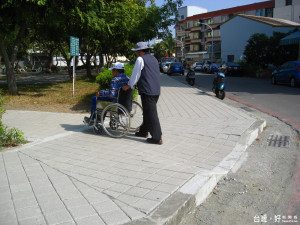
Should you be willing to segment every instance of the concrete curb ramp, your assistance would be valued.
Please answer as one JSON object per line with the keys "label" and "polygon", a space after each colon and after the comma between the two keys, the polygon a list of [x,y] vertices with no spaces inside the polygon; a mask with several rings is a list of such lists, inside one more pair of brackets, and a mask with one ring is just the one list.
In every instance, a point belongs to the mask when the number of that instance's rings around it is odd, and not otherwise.
{"label": "concrete curb ramp", "polygon": [[225,176],[231,171],[233,172],[237,171],[246,158],[247,156],[246,150],[248,146],[252,144],[253,142],[263,130],[266,125],[266,121],[262,120],[258,120],[248,129],[242,134],[233,151],[215,168],[211,171],[209,171],[196,175],[190,180],[178,191],[158,207],[148,218],[145,218],[132,222],[126,224],[131,225],[158,225],[162,224],[167,225],[178,225],[182,218],[196,207],[205,201],[220,179]]}

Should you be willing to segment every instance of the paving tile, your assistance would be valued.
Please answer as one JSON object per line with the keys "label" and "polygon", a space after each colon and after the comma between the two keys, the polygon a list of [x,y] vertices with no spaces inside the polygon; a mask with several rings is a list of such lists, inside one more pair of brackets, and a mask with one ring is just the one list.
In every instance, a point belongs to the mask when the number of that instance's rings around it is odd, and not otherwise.
{"label": "paving tile", "polygon": [[112,211],[116,211],[120,209],[120,208],[115,202],[110,200],[111,201],[106,201],[99,203],[93,204],[93,206],[99,214],[100,214]]}
{"label": "paving tile", "polygon": [[113,211],[101,214],[101,216],[107,225],[120,224],[127,223],[125,222],[130,222],[130,218],[122,211],[120,210],[116,210],[118,211]]}
{"label": "paving tile", "polygon": [[148,199],[139,199],[138,201],[130,205],[133,206],[135,208],[140,209],[142,212],[149,213],[160,204],[160,201],[156,201]]}
{"label": "paving tile", "polygon": [[88,205],[80,205],[82,206],[74,207],[68,209],[72,215],[74,219],[82,218],[90,216],[96,215],[96,211],[95,210],[92,206]]}
{"label": "paving tile", "polygon": [[89,205],[89,203],[86,198],[85,199],[82,195],[81,197],[73,198],[64,200],[64,204],[65,204],[67,208],[72,208],[82,206]]}
{"label": "paving tile", "polygon": [[130,188],[127,192],[126,190],[125,194],[130,195],[137,197],[142,197],[150,191],[150,189],[143,188],[137,187],[134,187]]}
{"label": "paving tile", "polygon": [[157,191],[153,190],[154,191],[151,191],[144,196],[142,196],[146,199],[148,199],[156,201],[162,201],[166,199],[166,198],[170,196],[170,194],[169,193]]}
{"label": "paving tile", "polygon": [[73,222],[73,219],[68,211],[64,210],[65,211],[60,211],[52,213],[46,214],[45,215],[46,220],[49,225],[59,224],[69,222]]}
{"label": "paving tile", "polygon": [[0,212],[0,219],[1,225],[6,223],[7,224],[18,224],[17,218],[16,214],[14,210],[10,210],[8,211]]}
{"label": "paving tile", "polygon": [[19,225],[45,225],[47,224],[43,216],[34,216],[36,217],[32,217],[24,219],[20,218],[22,219],[19,219]]}
{"label": "paving tile", "polygon": [[139,219],[147,215],[145,213],[134,208],[129,206],[126,204],[124,204],[124,203],[117,200],[116,201],[116,202],[121,208],[123,212],[127,215],[128,215],[129,219],[130,217],[132,221],[133,220]]}
{"label": "paving tile", "polygon": [[36,206],[32,206],[24,208],[16,208],[16,213],[18,218],[23,219],[25,219],[38,216],[42,216],[42,213],[38,205],[34,205]]}
{"label": "paving tile", "polygon": [[77,224],[80,225],[106,225],[101,218],[97,215],[92,215],[94,216],[83,217],[85,218],[79,218],[75,219]]}
{"label": "paving tile", "polygon": [[56,201],[40,202],[39,203],[40,207],[43,213],[46,214],[62,211],[67,209],[66,208],[62,201],[58,201],[54,200]]}
{"label": "paving tile", "polygon": [[15,208],[20,209],[29,207],[33,207],[38,206],[38,204],[35,198],[25,198],[23,199],[18,199],[14,200],[14,204]]}

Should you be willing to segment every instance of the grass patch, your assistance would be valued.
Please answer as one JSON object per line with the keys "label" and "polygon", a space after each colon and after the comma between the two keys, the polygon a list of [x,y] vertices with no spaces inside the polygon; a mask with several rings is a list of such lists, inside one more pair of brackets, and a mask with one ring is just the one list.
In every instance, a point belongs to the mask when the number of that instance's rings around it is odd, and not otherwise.
{"label": "grass patch", "polygon": [[[89,110],[91,103],[91,99],[94,94],[98,91],[99,85],[93,80],[84,78],[75,81],[75,86],[74,97],[72,97],[72,81],[65,82],[61,83],[49,84],[26,84],[18,85],[18,91],[19,95],[15,96],[12,96],[8,94],[7,86],[1,87],[3,90],[3,96],[5,99],[4,107],[7,109],[20,109],[19,107],[24,106],[24,110],[29,109],[27,110],[47,111],[47,106],[50,111],[64,112],[64,106],[75,112],[78,111],[85,111]],[[40,110],[41,107],[45,110]],[[55,110],[51,110],[52,108]],[[54,108],[58,108],[56,110]]]}

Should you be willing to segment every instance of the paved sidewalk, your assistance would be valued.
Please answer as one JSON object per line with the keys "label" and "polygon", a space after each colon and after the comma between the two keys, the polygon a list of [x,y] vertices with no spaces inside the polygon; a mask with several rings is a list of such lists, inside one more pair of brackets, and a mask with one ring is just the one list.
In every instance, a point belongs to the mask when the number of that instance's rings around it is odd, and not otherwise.
{"label": "paved sidewalk", "polygon": [[94,135],[93,131],[82,124],[84,114],[76,114],[18,111],[8,110],[3,117],[4,124],[21,129],[31,143],[0,153],[0,225],[29,224],[82,224],[87,225],[140,224],[177,224],[178,219],[192,207],[203,202],[221,177],[225,175],[235,166],[241,162],[247,147],[255,139],[266,123],[251,115],[225,104],[216,98],[208,95],[200,90],[181,83],[165,75],[162,75],[162,93],[159,101],[158,108],[163,134],[164,145],[148,145],[143,138],[138,138],[131,134],[124,138],[114,139],[104,135]]}

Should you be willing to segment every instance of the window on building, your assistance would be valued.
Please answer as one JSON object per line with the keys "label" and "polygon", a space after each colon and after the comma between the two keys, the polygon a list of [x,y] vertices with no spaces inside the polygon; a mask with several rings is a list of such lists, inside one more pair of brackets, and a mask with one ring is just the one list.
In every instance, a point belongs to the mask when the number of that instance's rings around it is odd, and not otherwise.
{"label": "window on building", "polygon": [[256,12],[256,14],[254,15],[259,16],[265,16],[265,9],[257,9]]}
{"label": "window on building", "polygon": [[292,0],[286,0],[285,3],[286,1],[286,6],[291,5],[292,5]]}
{"label": "window on building", "polygon": [[193,33],[193,39],[198,39],[199,37],[198,33]]}
{"label": "window on building", "polygon": [[229,19],[229,16],[227,15],[221,15],[221,22],[223,22]]}
{"label": "window on building", "polygon": [[211,18],[207,19],[207,21],[205,23],[209,24],[213,23],[212,18]]}
{"label": "window on building", "polygon": [[181,20],[185,19],[184,18],[184,15],[181,15]]}
{"label": "window on building", "polygon": [[265,11],[265,16],[268,17],[273,17],[273,8],[266,8]]}
{"label": "window on building", "polygon": [[199,45],[192,45],[193,51],[199,51]]}

